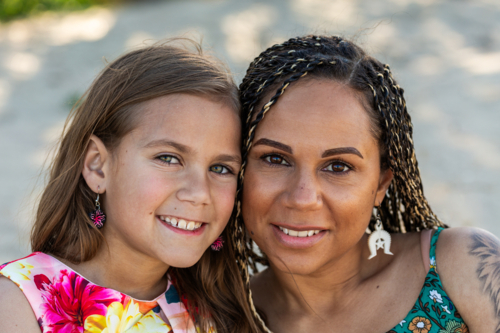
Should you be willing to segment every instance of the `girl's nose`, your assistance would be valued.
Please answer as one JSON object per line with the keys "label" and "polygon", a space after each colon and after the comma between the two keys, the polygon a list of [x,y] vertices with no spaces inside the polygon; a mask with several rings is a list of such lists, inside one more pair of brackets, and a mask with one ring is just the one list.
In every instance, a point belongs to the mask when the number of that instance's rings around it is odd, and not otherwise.
{"label": "girl's nose", "polygon": [[207,173],[199,170],[193,170],[186,175],[186,179],[182,186],[177,192],[177,196],[178,200],[190,203],[195,206],[207,205],[211,203],[210,187]]}

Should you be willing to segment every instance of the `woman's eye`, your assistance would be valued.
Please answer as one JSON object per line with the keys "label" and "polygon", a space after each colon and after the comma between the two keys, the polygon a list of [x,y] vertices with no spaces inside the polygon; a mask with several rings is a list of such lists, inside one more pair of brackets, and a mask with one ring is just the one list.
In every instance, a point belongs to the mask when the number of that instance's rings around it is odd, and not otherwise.
{"label": "woman's eye", "polygon": [[284,165],[288,165],[288,164],[284,158],[278,155],[269,155],[265,157],[265,161],[271,164]]}
{"label": "woman's eye", "polygon": [[168,164],[180,164],[179,160],[175,157],[170,155],[162,155],[158,157],[160,160]]}
{"label": "woman's eye", "polygon": [[324,170],[333,172],[338,173],[346,172],[350,170],[350,167],[343,163],[339,162],[334,162],[327,166]]}
{"label": "woman's eye", "polygon": [[222,174],[226,174],[230,173],[230,171],[227,167],[220,165],[214,165],[209,168],[210,171],[215,173]]}

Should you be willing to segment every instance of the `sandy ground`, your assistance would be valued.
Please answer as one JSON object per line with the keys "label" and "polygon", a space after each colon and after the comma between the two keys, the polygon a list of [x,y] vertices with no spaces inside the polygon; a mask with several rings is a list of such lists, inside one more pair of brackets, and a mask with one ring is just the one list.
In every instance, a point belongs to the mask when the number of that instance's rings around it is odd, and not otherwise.
{"label": "sandy ground", "polygon": [[29,253],[28,234],[32,218],[33,201],[40,192],[44,178],[39,178],[44,160],[56,140],[75,97],[81,95],[104,64],[104,58],[111,59],[147,40],[154,40],[184,34],[203,36],[204,44],[229,63],[239,82],[249,62],[265,48],[286,38],[309,33],[341,34],[354,37],[373,54],[390,65],[406,92],[408,105],[414,122],[416,149],[427,197],[437,214],[450,226],[478,226],[500,236],[500,227],[496,213],[500,207],[500,2],[496,0],[452,1],[412,0],[289,0],[250,1],[246,0],[215,1],[169,1],[143,2],[112,8],[94,8],[87,11],[62,15],[50,14],[0,25],[0,263]]}

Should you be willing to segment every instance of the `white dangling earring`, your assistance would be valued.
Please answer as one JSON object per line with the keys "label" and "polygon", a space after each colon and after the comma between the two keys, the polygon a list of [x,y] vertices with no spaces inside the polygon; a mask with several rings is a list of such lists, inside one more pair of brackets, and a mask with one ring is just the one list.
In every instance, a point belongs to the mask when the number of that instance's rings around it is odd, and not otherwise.
{"label": "white dangling earring", "polygon": [[375,230],[371,233],[368,239],[368,244],[370,251],[370,255],[367,259],[371,259],[377,255],[377,250],[384,247],[384,253],[390,255],[394,254],[390,252],[391,238],[390,234],[386,231],[382,229],[383,227],[378,208],[377,209],[377,215],[376,217],[377,221],[375,226]]}

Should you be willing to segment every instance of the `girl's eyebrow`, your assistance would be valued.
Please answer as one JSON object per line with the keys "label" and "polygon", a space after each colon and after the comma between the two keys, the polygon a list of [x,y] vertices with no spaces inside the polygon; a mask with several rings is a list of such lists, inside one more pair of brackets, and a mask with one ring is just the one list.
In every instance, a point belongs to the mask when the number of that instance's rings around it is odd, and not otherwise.
{"label": "girl's eyebrow", "polygon": [[158,139],[160,140],[155,140],[148,143],[143,147],[146,148],[151,148],[169,146],[174,148],[183,153],[187,153],[191,150],[188,146],[172,141],[165,139]]}
{"label": "girl's eyebrow", "polygon": [[233,155],[223,154],[218,156],[217,156],[216,160],[222,162],[233,162],[239,164],[243,163],[242,162],[241,157],[238,155]]}

